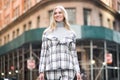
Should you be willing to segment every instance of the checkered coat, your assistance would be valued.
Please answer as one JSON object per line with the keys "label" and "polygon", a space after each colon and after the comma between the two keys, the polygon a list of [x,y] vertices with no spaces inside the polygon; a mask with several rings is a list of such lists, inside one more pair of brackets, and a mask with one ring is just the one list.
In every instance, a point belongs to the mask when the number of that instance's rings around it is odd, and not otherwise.
{"label": "checkered coat", "polygon": [[74,32],[72,31],[70,31],[70,35],[65,37],[61,40],[60,40],[57,38],[53,36],[49,36],[49,34],[45,33],[43,33],[42,42],[41,53],[40,57],[39,72],[42,72],[50,70],[63,69],[72,69],[76,71],[74,72],[80,72],[79,65],[77,57],[76,48],[76,36]]}

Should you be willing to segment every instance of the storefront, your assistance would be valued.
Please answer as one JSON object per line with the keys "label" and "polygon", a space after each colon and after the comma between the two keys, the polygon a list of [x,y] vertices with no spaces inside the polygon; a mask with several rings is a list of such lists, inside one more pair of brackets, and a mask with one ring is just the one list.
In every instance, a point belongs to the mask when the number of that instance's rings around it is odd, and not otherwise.
{"label": "storefront", "polygon": [[[120,63],[119,65],[120,57],[119,59],[120,49],[120,33],[119,33],[103,27],[93,26],[83,26],[73,25],[72,27],[75,31],[77,35],[77,44],[76,42],[77,47],[78,57],[80,65],[81,71],[82,72],[81,74],[82,76],[84,73],[84,78],[86,78],[89,80],[119,80],[120,73],[119,69]],[[39,58],[40,54],[42,33],[44,30],[43,28],[38,28],[40,29],[36,29],[28,31],[27,31],[19,37],[4,46],[0,47],[0,55],[1,53],[0,60],[0,69],[1,77],[7,77],[12,78],[10,77],[15,77],[20,80],[30,80],[32,74],[32,80],[34,80],[37,78],[38,74]],[[34,58],[36,62],[36,67],[31,72],[28,68],[27,70],[27,60],[31,55],[31,53]],[[107,61],[106,55],[109,54],[110,54],[110,60]],[[32,35],[32,39],[31,37]]]}
{"label": "storefront", "polygon": [[[117,44],[109,41],[103,40],[81,40],[78,42],[80,49],[79,47],[80,51],[79,49],[78,54],[80,58],[79,61],[80,59],[80,65],[81,69],[84,69],[86,74],[87,74],[88,80],[118,80],[120,79],[119,76],[119,54],[120,46]],[[108,54],[112,54],[112,62],[107,62],[107,58],[108,57],[104,56]]]}
{"label": "storefront", "polygon": [[119,56],[120,52],[119,49],[120,51],[120,46],[119,42],[120,36],[119,36],[120,34],[116,32],[106,28],[100,27],[95,26],[97,27],[95,27],[83,26],[81,28],[81,33],[82,35],[77,37],[81,37],[81,39],[78,38],[77,43],[78,58],[80,62],[80,66],[82,70],[83,69],[87,75],[88,79],[89,80],[119,80],[120,78],[119,79],[120,74],[119,69],[120,64],[119,63],[120,59]]}

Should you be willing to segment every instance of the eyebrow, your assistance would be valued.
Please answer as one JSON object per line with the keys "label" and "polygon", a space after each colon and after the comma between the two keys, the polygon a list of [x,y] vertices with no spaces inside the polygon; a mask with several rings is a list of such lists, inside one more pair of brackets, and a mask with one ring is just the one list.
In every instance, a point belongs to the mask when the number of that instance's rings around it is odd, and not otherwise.
{"label": "eyebrow", "polygon": [[63,13],[62,11],[56,11],[58,12],[54,11],[54,13],[60,12]]}

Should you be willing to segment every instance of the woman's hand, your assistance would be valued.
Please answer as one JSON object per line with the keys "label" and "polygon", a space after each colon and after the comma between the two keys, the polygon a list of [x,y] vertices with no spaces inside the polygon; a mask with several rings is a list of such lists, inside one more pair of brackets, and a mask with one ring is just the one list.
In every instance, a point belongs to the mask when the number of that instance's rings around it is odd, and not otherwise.
{"label": "woman's hand", "polygon": [[39,80],[44,80],[44,73],[40,73],[39,76]]}
{"label": "woman's hand", "polygon": [[82,80],[80,73],[77,73],[76,76],[77,76],[77,80]]}

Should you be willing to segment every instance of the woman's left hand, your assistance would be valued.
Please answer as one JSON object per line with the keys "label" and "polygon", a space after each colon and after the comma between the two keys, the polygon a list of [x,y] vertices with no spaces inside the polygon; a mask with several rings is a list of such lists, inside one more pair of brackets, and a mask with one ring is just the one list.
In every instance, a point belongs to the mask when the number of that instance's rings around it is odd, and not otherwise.
{"label": "woman's left hand", "polygon": [[82,80],[80,73],[77,73],[76,76],[77,76],[77,80]]}

